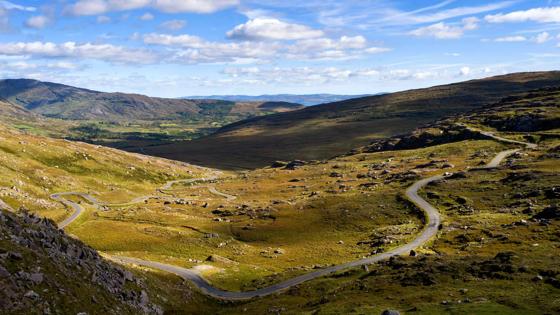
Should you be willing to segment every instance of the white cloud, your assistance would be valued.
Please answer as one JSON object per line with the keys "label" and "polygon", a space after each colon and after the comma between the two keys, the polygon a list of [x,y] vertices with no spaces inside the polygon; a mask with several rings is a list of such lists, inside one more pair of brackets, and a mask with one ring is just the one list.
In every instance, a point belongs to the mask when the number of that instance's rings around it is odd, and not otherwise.
{"label": "white cloud", "polygon": [[9,1],[0,1],[0,8],[2,8],[6,10],[15,10],[31,12],[37,11],[35,7],[18,5],[19,4],[15,4]]}
{"label": "white cloud", "polygon": [[200,48],[205,47],[206,43],[203,39],[199,37],[186,34],[174,36],[173,35],[163,34],[151,33],[144,36],[144,43],[149,44],[161,45],[168,46],[178,46],[192,48]]}
{"label": "white cloud", "polygon": [[280,49],[280,45],[275,43],[251,42],[241,42],[229,43],[209,42],[199,37],[185,34],[176,36],[165,34],[152,33],[144,36],[144,44],[160,45],[181,48],[174,51],[174,57],[171,58],[170,62],[192,63],[210,63],[233,62],[241,63],[246,62],[254,62],[266,58],[270,58],[276,54]]}
{"label": "white cloud", "polygon": [[234,6],[238,4],[240,0],[79,0],[65,9],[73,15],[98,15],[113,11],[120,11],[131,10],[149,7],[168,13],[180,13],[184,12],[203,13],[210,13]]}
{"label": "white cloud", "polygon": [[251,40],[293,40],[315,38],[320,37],[324,35],[323,31],[313,29],[307,26],[299,24],[295,24],[284,22],[274,18],[254,18],[243,24],[238,25],[231,31],[227,32],[227,36],[232,39]]}
{"label": "white cloud", "polygon": [[164,12],[171,13],[187,12],[202,13],[210,13],[231,7],[239,4],[239,0],[154,0],[153,6],[158,9]]}
{"label": "white cloud", "polygon": [[494,11],[508,7],[515,3],[515,1],[504,1],[476,6],[468,6],[456,7],[448,9],[438,10],[455,2],[455,0],[447,0],[433,5],[427,6],[411,11],[402,11],[394,8],[388,5],[391,1],[382,2],[363,1],[364,6],[358,15],[350,9],[342,10],[335,9],[322,11],[330,15],[331,19],[335,21],[335,26],[357,25],[365,29],[372,27],[381,28],[389,26],[395,26],[399,27],[409,25],[413,25],[442,22],[450,19]]}
{"label": "white cloud", "polygon": [[354,59],[367,54],[376,54],[390,51],[390,48],[380,47],[370,47],[366,38],[362,36],[357,36],[351,37],[347,36],[343,36],[338,39],[323,38],[309,39],[296,41],[293,45],[286,46],[287,58],[291,59],[312,60],[337,60]]}
{"label": "white cloud", "polygon": [[[483,75],[487,75],[490,70],[489,68],[481,69],[472,69],[466,66],[458,70],[455,66],[447,65],[438,65],[424,69],[386,68],[365,68],[357,70],[331,67],[228,67],[223,70],[223,74],[227,75],[230,79],[223,80],[223,85],[252,81],[267,85],[291,84],[304,85],[313,85],[342,82],[349,82],[353,80],[380,81],[384,82],[393,81],[424,81],[446,79],[455,79],[467,76],[469,77]],[[220,82],[213,81],[213,85],[220,86]]]}
{"label": "white cloud", "polygon": [[26,26],[30,28],[41,29],[45,27],[50,23],[50,19],[47,17],[43,15],[38,15],[40,16],[33,16],[28,19],[25,23]]}
{"label": "white cloud", "polygon": [[486,21],[490,23],[508,23],[527,22],[529,21],[541,23],[560,23],[560,7],[543,7],[541,8],[535,8],[523,11],[517,11],[505,14],[502,13],[494,15],[487,15],[485,18]]}
{"label": "white cloud", "polygon": [[534,41],[539,44],[542,44],[548,41],[553,39],[553,37],[547,32],[541,32],[543,33],[539,33],[535,38]]}
{"label": "white cloud", "polygon": [[101,24],[105,24],[111,22],[111,18],[107,16],[98,16],[97,19],[97,23]]}
{"label": "white cloud", "polygon": [[418,28],[408,33],[411,35],[421,37],[434,37],[438,39],[456,39],[460,38],[464,35],[465,31],[474,30],[478,28],[479,19],[475,17],[470,17],[462,19],[462,26],[456,26],[441,22],[424,27]]}
{"label": "white cloud", "polygon": [[145,21],[150,21],[154,19],[155,18],[153,14],[150,13],[146,13],[139,17],[140,20]]}
{"label": "white cloud", "polygon": [[114,9],[115,10],[132,10],[142,8],[149,5],[153,1],[149,0],[107,0],[109,7]]}
{"label": "white cloud", "polygon": [[420,37],[434,37],[438,39],[455,39],[463,37],[464,32],[463,28],[459,27],[451,26],[443,22],[439,23],[433,24],[428,26],[419,28],[410,32],[409,34]]}
{"label": "white cloud", "polygon": [[361,36],[347,37],[349,36],[343,36],[339,39],[335,40],[328,38],[323,38],[309,39],[301,40],[297,41],[293,47],[301,51],[316,50],[322,50],[335,49],[339,50],[346,49],[361,49],[366,47],[367,41],[365,37]]}
{"label": "white cloud", "polygon": [[85,59],[91,59],[102,60],[111,62],[126,63],[153,63],[158,59],[156,55],[150,51],[139,49],[129,49],[121,46],[117,46],[109,44],[94,44],[88,43],[82,44],[78,44],[74,42],[66,42],[61,44],[57,44],[50,42],[18,42],[16,43],[0,43],[0,54],[11,56],[21,56],[28,55],[36,57],[48,57],[52,58],[59,57]]}
{"label": "white cloud", "polygon": [[523,36],[517,35],[519,36],[509,36],[496,38],[494,41],[497,42],[523,42],[527,40],[527,38]]}
{"label": "white cloud", "polygon": [[464,30],[473,30],[478,29],[478,24],[480,21],[478,18],[474,17],[470,17],[462,20],[464,27],[463,25]]}
{"label": "white cloud", "polygon": [[326,38],[301,40],[291,44],[280,42],[274,42],[249,41],[224,43],[207,41],[199,37],[186,34],[174,36],[175,35],[151,33],[144,35],[144,43],[148,44],[175,47],[176,60],[192,63],[246,62],[267,62],[280,59],[303,60],[343,60],[356,58],[368,54],[374,54],[389,51],[389,48],[368,46],[365,38],[361,36],[350,37],[344,36],[336,40]]}
{"label": "white cloud", "polygon": [[173,31],[176,31],[181,29],[185,27],[187,23],[183,20],[172,20],[164,22],[160,25],[161,28]]}
{"label": "white cloud", "polygon": [[103,14],[109,11],[110,7],[106,1],[102,0],[83,0],[77,2],[67,9],[73,14],[76,15],[94,15]]}

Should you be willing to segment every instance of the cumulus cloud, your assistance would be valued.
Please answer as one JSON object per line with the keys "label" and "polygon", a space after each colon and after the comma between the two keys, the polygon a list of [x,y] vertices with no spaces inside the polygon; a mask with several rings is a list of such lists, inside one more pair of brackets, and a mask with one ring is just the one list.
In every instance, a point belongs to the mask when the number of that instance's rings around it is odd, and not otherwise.
{"label": "cumulus cloud", "polygon": [[153,14],[150,13],[146,13],[139,17],[140,20],[145,21],[150,21],[154,19],[155,18]]}
{"label": "cumulus cloud", "polygon": [[59,58],[69,58],[92,59],[122,63],[151,63],[157,61],[157,56],[153,53],[149,51],[140,49],[129,49],[121,46],[117,46],[109,44],[94,44],[88,43],[82,44],[78,44],[74,42],[67,42],[60,44],[49,42],[18,42],[16,43],[0,43],[0,54],[10,56],[22,56],[27,55],[36,57]]}
{"label": "cumulus cloud", "polygon": [[[227,67],[221,72],[230,78],[229,82],[253,81],[263,84],[294,84],[313,85],[337,82],[347,82],[351,80],[360,80],[399,81],[420,81],[446,79],[455,79],[467,76],[475,76],[488,73],[489,69],[472,69],[466,66],[461,68],[436,66],[432,68],[420,69],[365,68],[361,69],[347,69],[335,67]],[[219,86],[219,81],[214,83]]]}
{"label": "cumulus cloud", "polygon": [[264,58],[269,58],[278,52],[281,46],[275,43],[249,42],[220,43],[207,41],[199,37],[186,34],[174,36],[167,34],[162,34],[152,33],[144,36],[144,43],[149,44],[176,47],[181,49],[176,50],[172,61],[190,63],[208,63],[231,62],[244,62],[254,61]]}
{"label": "cumulus cloud", "polygon": [[155,0],[152,5],[157,9],[169,13],[187,12],[202,13],[210,13],[231,7],[239,4],[239,0]]}
{"label": "cumulus cloud", "polygon": [[541,23],[560,23],[560,7],[543,7],[541,8],[535,8],[527,10],[521,11],[515,11],[510,13],[504,14],[502,13],[494,15],[487,15],[485,18],[486,21],[490,23],[510,23],[527,22],[529,21]]}
{"label": "cumulus cloud", "polygon": [[497,42],[522,42],[527,41],[527,38],[524,36],[520,36],[509,36],[496,38],[494,41]]}
{"label": "cumulus cloud", "polygon": [[548,32],[543,32],[539,34],[534,38],[535,43],[542,44],[549,41],[550,40],[554,39],[553,38]]}
{"label": "cumulus cloud", "polygon": [[161,28],[173,31],[176,31],[181,29],[185,27],[187,23],[183,20],[172,20],[164,22],[160,25]]}
{"label": "cumulus cloud", "polygon": [[273,18],[266,18],[254,18],[243,24],[237,26],[231,31],[227,32],[227,36],[232,39],[251,40],[293,40],[315,38],[320,37],[324,35],[323,31],[314,29],[304,25],[289,23]]}
{"label": "cumulus cloud", "polygon": [[471,68],[465,66],[460,69],[460,72],[459,72],[461,76],[467,76],[471,74]]}
{"label": "cumulus cloud", "polygon": [[340,60],[355,58],[363,55],[381,53],[390,50],[383,47],[373,47],[369,46],[366,39],[361,36],[350,37],[344,36],[338,39],[321,38],[296,41],[292,45],[279,41],[245,41],[221,43],[207,41],[199,37],[186,34],[178,35],[152,33],[144,35],[143,39],[146,44],[167,46],[181,49],[176,51],[179,60],[194,62],[204,62],[208,63],[225,62],[250,62],[267,61],[280,59],[319,60],[335,59]]}
{"label": "cumulus cloud", "polygon": [[33,16],[28,19],[25,23],[26,26],[30,28],[41,29],[45,27],[50,23],[50,19],[47,17],[43,15],[38,15],[40,16]]}
{"label": "cumulus cloud", "polygon": [[475,17],[470,17],[462,20],[462,25],[458,26],[448,24],[444,22],[441,22],[427,26],[416,29],[408,33],[411,35],[419,37],[433,37],[439,39],[456,39],[460,38],[464,35],[465,31],[474,30],[478,28],[479,19]]}
{"label": "cumulus cloud", "polygon": [[455,39],[463,37],[464,32],[463,28],[459,27],[451,26],[443,22],[438,23],[434,24],[428,26],[419,28],[412,31],[408,34],[419,37],[434,37],[438,39]]}
{"label": "cumulus cloud", "polygon": [[370,47],[366,38],[362,36],[355,36],[351,37],[347,36],[343,36],[338,39],[322,38],[302,40],[297,41],[292,45],[286,46],[286,56],[291,59],[321,59],[325,60],[332,59],[340,59],[340,60],[357,58],[361,55],[383,53],[391,50],[384,47]]}
{"label": "cumulus cloud", "polygon": [[98,15],[113,11],[120,11],[131,10],[150,7],[168,13],[179,13],[183,12],[204,13],[210,13],[234,6],[238,4],[240,0],[79,0],[66,8],[66,11],[74,15]]}

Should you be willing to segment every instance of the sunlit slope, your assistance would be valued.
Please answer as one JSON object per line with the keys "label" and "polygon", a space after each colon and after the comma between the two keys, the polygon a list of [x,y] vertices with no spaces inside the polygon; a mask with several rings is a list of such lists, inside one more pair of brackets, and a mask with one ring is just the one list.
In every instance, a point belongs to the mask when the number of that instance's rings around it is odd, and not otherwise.
{"label": "sunlit slope", "polygon": [[54,83],[25,79],[0,80],[0,96],[12,103],[35,113],[50,117],[73,120],[94,120],[109,121],[132,120],[163,120],[208,119],[223,120],[230,116],[234,121],[244,118],[270,113],[283,112],[303,108],[303,105],[283,102],[233,102],[218,100],[195,100],[160,98],[136,94],[118,93],[106,93]]}
{"label": "sunlit slope", "polygon": [[16,209],[22,206],[36,212],[59,221],[69,214],[60,204],[51,200],[49,196],[54,192],[74,191],[99,193],[101,198],[117,201],[142,194],[152,193],[159,185],[171,179],[198,176],[203,170],[178,162],[174,162],[132,154],[108,148],[81,143],[28,135],[7,127],[0,125],[0,198]]}

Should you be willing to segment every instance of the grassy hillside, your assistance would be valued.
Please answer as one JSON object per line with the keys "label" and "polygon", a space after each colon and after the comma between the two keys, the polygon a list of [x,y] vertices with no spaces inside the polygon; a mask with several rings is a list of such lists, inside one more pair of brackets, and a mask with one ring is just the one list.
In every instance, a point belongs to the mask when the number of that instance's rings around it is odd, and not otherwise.
{"label": "grassy hillside", "polygon": [[18,80],[0,80],[0,97],[7,101],[0,104],[0,121],[10,124],[20,130],[30,133],[90,142],[120,148],[142,151],[143,147],[181,140],[191,140],[211,133],[222,126],[247,118],[302,109],[302,105],[283,102],[235,102],[216,100],[187,100],[154,98],[142,95],[118,93],[105,93],[58,84],[31,80],[22,79]]}
{"label": "grassy hillside", "polygon": [[106,93],[68,86],[54,83],[23,79],[11,80],[0,80],[0,97],[5,99],[12,103],[44,116],[73,120],[90,120],[113,121],[126,120],[130,121],[139,120],[163,120],[196,119],[216,120],[223,119],[229,115],[241,118],[259,115],[266,113],[279,112],[302,108],[302,105],[282,102],[242,102],[238,103],[218,100],[188,100],[157,98],[134,94],[116,93]]}
{"label": "grassy hillside", "polygon": [[275,160],[311,159],[324,159],[347,152],[356,147],[367,144],[373,140],[410,132],[418,126],[455,114],[470,111],[496,101],[507,95],[549,86],[560,86],[560,72],[541,72],[539,73],[520,73],[429,88],[363,98],[305,108],[297,111],[249,119],[223,127],[213,135],[192,141],[146,148],[145,153],[222,168],[253,168],[268,165]]}
{"label": "grassy hillside", "polygon": [[[437,238],[418,249],[416,257],[402,257],[361,269],[357,268],[305,283],[280,294],[245,302],[220,302],[202,296],[177,277],[151,269],[128,266],[138,277],[146,279],[146,290],[152,301],[168,312],[180,314],[294,313],[339,314],[377,314],[388,308],[421,314],[527,314],[558,313],[560,308],[554,297],[560,293],[557,262],[560,188],[559,167],[560,127],[557,120],[560,93],[556,88],[508,98],[470,113],[456,116],[429,127],[432,135],[443,135],[452,124],[493,131],[506,138],[528,140],[539,144],[537,149],[523,151],[508,158],[501,167],[493,171],[464,171],[488,162],[499,151],[518,147],[477,136],[461,138],[448,137],[434,142],[420,142],[420,147],[390,151],[358,150],[352,154],[321,162],[303,162],[229,174],[212,182],[177,185],[159,193],[155,189],[170,179],[208,176],[208,170],[159,159],[139,156],[90,145],[19,134],[10,129],[1,129],[0,164],[0,198],[16,209],[21,206],[59,221],[69,214],[62,206],[48,199],[50,192],[87,191],[102,201],[120,203],[144,195],[156,195],[145,203],[96,208],[77,197],[71,197],[85,206],[85,212],[66,229],[86,244],[104,253],[136,257],[191,268],[200,273],[215,286],[232,290],[246,290],[263,287],[312,270],[389,250],[414,238],[423,225],[421,215],[403,197],[403,191],[418,179],[445,172],[456,172],[456,176],[429,186],[421,192],[443,215],[443,227]],[[235,196],[235,200],[213,192],[210,188]]]}
{"label": "grassy hillside", "polygon": [[81,143],[29,135],[7,127],[0,125],[0,172],[3,174],[0,179],[0,198],[16,209],[23,207],[59,222],[69,215],[69,210],[49,198],[50,194],[63,191],[89,191],[101,197],[124,198],[150,193],[161,184],[171,179],[193,177],[205,172],[205,170],[175,162],[127,153],[113,149]]}

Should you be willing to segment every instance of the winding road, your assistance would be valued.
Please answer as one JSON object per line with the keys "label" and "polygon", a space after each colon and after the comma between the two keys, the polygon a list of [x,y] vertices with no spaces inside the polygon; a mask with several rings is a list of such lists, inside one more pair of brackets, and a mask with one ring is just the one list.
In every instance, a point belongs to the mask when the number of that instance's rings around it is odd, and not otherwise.
{"label": "winding road", "polygon": [[[426,218],[426,225],[420,234],[412,241],[395,249],[366,258],[318,270],[292,278],[270,286],[253,291],[240,292],[226,291],[215,288],[196,272],[192,270],[176,266],[129,257],[117,256],[108,256],[108,258],[121,263],[137,265],[160,270],[171,273],[191,282],[205,294],[219,299],[230,300],[244,300],[274,294],[307,281],[354,267],[371,264],[396,256],[408,254],[413,250],[425,244],[437,234],[441,221],[440,214],[436,208],[419,196],[418,191],[430,183],[444,179],[451,174],[433,176],[416,182],[405,191],[408,199],[425,212]],[[73,195],[81,197],[96,205],[105,205],[93,197],[84,193],[69,192],[51,195],[52,198],[74,209],[74,214],[59,224],[60,229],[64,228],[74,221],[84,211],[82,206],[64,198],[64,196]],[[508,156],[521,150],[520,149],[501,151],[482,169],[490,169],[495,168]],[[498,141],[522,145],[532,149],[537,145],[498,137],[491,133],[476,130],[482,134]],[[199,181],[211,181],[218,177],[211,177],[203,179],[190,179],[169,182],[159,190],[169,190],[175,183],[191,183]],[[230,195],[219,192],[213,187],[209,186],[210,192],[231,200],[235,199],[235,196]],[[141,197],[134,200],[144,200],[150,197]]]}

